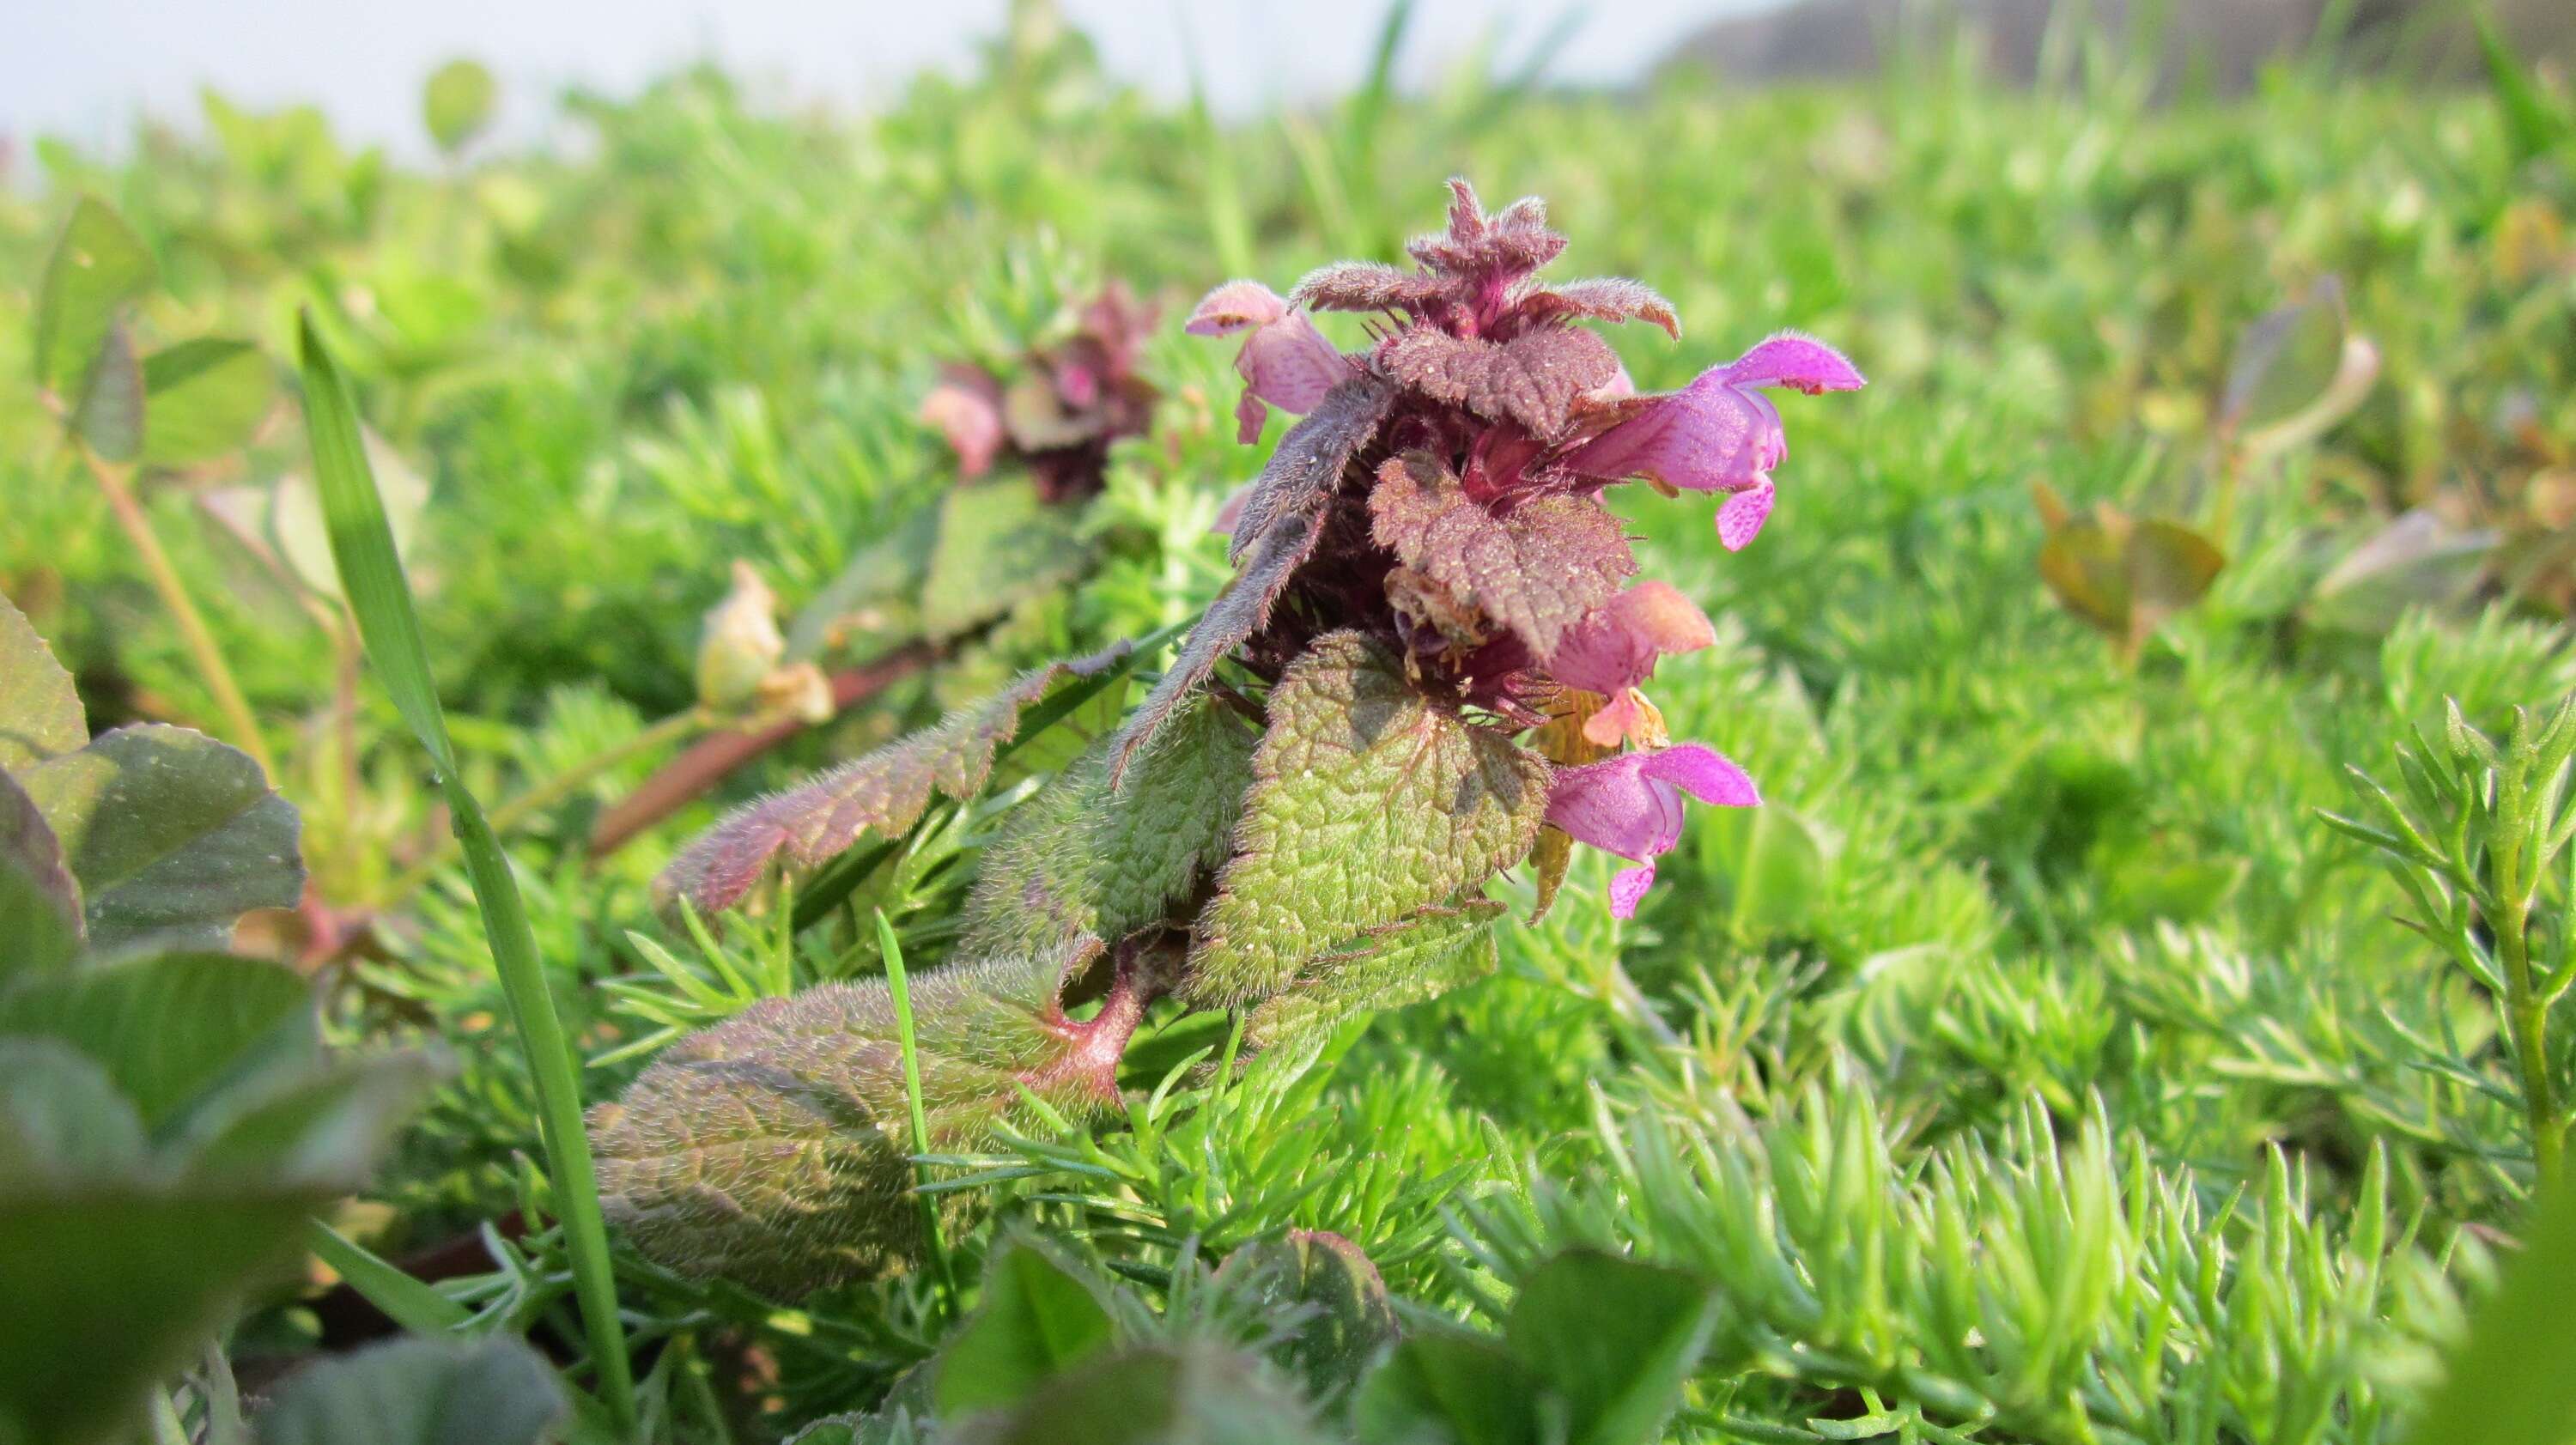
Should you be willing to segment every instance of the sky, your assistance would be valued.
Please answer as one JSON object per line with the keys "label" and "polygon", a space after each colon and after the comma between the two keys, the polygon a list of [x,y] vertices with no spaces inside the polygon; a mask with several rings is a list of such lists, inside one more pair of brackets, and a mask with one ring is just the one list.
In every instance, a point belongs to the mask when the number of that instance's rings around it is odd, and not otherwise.
{"label": "sky", "polygon": [[[346,137],[416,157],[427,152],[417,105],[421,79],[441,61],[464,54],[486,63],[503,82],[502,137],[541,140],[552,112],[550,98],[571,83],[622,94],[680,65],[709,57],[789,98],[864,108],[884,100],[924,66],[963,68],[977,40],[1001,29],[1007,0],[339,0],[0,0],[0,136],[58,135],[88,145],[117,145],[139,115],[195,124],[201,84],[255,109],[302,101],[320,104]],[[1168,96],[1185,93],[1188,47],[1194,43],[1215,91],[1237,112],[1344,88],[1362,73],[1387,0],[1064,0],[1063,9],[1096,39],[1111,70]],[[1417,0],[1404,78],[1421,84],[1495,36],[1509,58],[1531,51],[1570,10],[1580,22],[1550,60],[1552,79],[1612,83],[1637,76],[1707,17],[1761,5],[1757,0]]]}

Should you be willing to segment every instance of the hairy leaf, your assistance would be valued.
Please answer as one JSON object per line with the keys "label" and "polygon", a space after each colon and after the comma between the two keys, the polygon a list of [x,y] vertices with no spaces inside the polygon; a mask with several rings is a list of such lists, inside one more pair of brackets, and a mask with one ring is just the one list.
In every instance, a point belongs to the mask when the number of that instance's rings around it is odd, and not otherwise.
{"label": "hairy leaf", "polygon": [[1021,1239],[1005,1247],[985,1268],[982,1301],[975,1315],[940,1352],[934,1389],[939,1416],[949,1418],[1018,1405],[1054,1376],[1109,1348],[1114,1328],[1107,1309],[1088,1286],[1032,1242]]}
{"label": "hairy leaf", "polygon": [[1539,1445],[1544,1438],[1533,1373],[1498,1341],[1460,1329],[1436,1327],[1405,1339],[1364,1384],[1352,1408],[1361,1438],[1374,1440],[1443,1439],[1455,1445]]}
{"label": "hairy leaf", "polygon": [[1300,1308],[1306,1315],[1280,1352],[1313,1397],[1330,1401],[1349,1391],[1378,1354],[1396,1339],[1399,1329],[1389,1292],[1376,1266],[1355,1243],[1336,1233],[1291,1229],[1284,1237],[1245,1245],[1229,1256],[1217,1273],[1217,1283],[1239,1291],[1275,1313]]}
{"label": "hairy leaf", "polygon": [[0,771],[17,771],[51,756],[80,749],[89,738],[84,713],[72,676],[59,663],[48,644],[5,596],[0,596]]}
{"label": "hairy leaf", "polygon": [[1514,313],[1527,320],[1545,320],[1563,317],[1613,321],[1645,320],[1661,328],[1677,340],[1681,333],[1680,321],[1672,305],[1654,290],[1636,281],[1618,278],[1602,278],[1577,281],[1531,291],[1515,302]]}
{"label": "hairy leaf", "polygon": [[1358,377],[1331,390],[1309,415],[1288,430],[1246,498],[1229,550],[1229,560],[1236,561],[1266,537],[1297,518],[1317,515],[1341,486],[1350,463],[1370,441],[1394,401],[1394,392],[1373,377]]}
{"label": "hairy leaf", "polygon": [[[910,1200],[909,1125],[894,1007],[882,979],[821,987],[756,1005],[730,1021],[682,1040],[634,1082],[622,1100],[590,1111],[605,1212],[644,1253],[686,1274],[725,1276],[782,1297],[902,1268],[919,1252],[921,1217]],[[1060,1108],[1089,1113],[1109,1100],[1056,1002],[1063,984],[1098,954],[1088,941],[1062,955],[955,964],[911,981],[923,1099],[933,1145],[954,1145],[1015,1114],[1022,1084]]]}
{"label": "hairy leaf", "polygon": [[1173,904],[1189,896],[1202,873],[1223,863],[1250,779],[1254,734],[1233,711],[1202,696],[1185,707],[1138,758],[1121,788],[1109,784],[1106,745],[1094,749],[1018,810],[1004,836],[989,849],[962,921],[963,948],[972,957],[1054,947],[1084,933],[1115,941],[1166,916]]}
{"label": "hairy leaf", "polygon": [[999,477],[950,491],[942,505],[936,545],[932,550],[921,594],[921,625],[934,638],[951,637],[1008,611],[1024,599],[1053,590],[1083,570],[1089,549],[1078,533],[1079,509],[1047,504],[1032,476]]}
{"label": "hairy leaf", "polygon": [[250,342],[209,338],[182,342],[145,358],[140,376],[148,403],[143,438],[143,460],[158,466],[182,465],[222,455],[243,445],[270,408],[275,395],[275,378],[268,359]]}
{"label": "hairy leaf", "polygon": [[60,840],[67,862],[84,893],[86,923],[94,946],[108,948],[150,937],[170,946],[221,947],[239,915],[252,909],[292,907],[301,896],[304,872],[298,848],[300,823],[294,809],[271,789],[257,764],[239,750],[187,729],[149,723],[106,732],[83,748],[28,767],[18,777]]}
{"label": "hairy leaf", "polygon": [[1456,337],[1430,327],[1417,327],[1402,334],[1381,353],[1384,366],[1400,382],[1440,401],[1461,404],[1486,419],[1515,421],[1540,438],[1554,437],[1565,429],[1574,403],[1585,394],[1610,384],[1618,374],[1618,359],[1605,340],[1593,332],[1569,327],[1543,327],[1500,342]]}
{"label": "hairy leaf", "polygon": [[62,967],[78,953],[84,934],[79,890],[63,861],[61,847],[33,801],[6,773],[0,773],[0,987],[14,974],[47,972]]}
{"label": "hairy leaf", "polygon": [[1308,273],[1291,292],[1290,302],[1304,304],[1315,310],[1370,312],[1399,309],[1417,310],[1462,296],[1468,288],[1455,278],[1411,272],[1382,263],[1351,261],[1329,264]]}
{"label": "hairy leaf", "polygon": [[1266,625],[1274,606],[1296,572],[1311,555],[1321,534],[1321,517],[1313,513],[1284,517],[1264,534],[1236,579],[1203,613],[1167,671],[1129,719],[1113,743],[1110,756],[1110,782],[1117,787],[1139,751],[1148,745],[1182,705],[1195,697],[1227,654]]}
{"label": "hairy leaf", "polygon": [[1475,604],[1493,620],[1526,639],[1538,657],[1548,656],[1569,629],[1611,598],[1636,565],[1618,519],[1593,498],[1559,494],[1533,497],[1499,518],[1468,496],[1460,480],[1441,463],[1421,453],[1388,460],[1370,499],[1373,535],[1407,564]]}
{"label": "hairy leaf", "polygon": [[1362,936],[1347,946],[1309,961],[1294,985],[1255,1006],[1245,1023],[1245,1043],[1261,1051],[1293,1056],[1321,1046],[1335,1028],[1354,1014],[1422,1002],[1491,975],[1499,965],[1491,926],[1504,910],[1502,903],[1477,900],[1459,906],[1432,908]]}
{"label": "hairy leaf", "polygon": [[1393,659],[1360,635],[1346,632],[1324,636],[1291,666],[1269,697],[1270,726],[1254,758],[1254,783],[1216,897],[1201,917],[1187,988],[1201,1003],[1243,1003],[1264,998],[1290,985],[1302,966],[1342,940],[1450,901],[1526,855],[1544,815],[1549,769],[1537,756],[1414,691]]}
{"label": "hairy leaf", "polygon": [[113,326],[126,305],[147,293],[158,277],[158,267],[151,252],[116,211],[94,198],[83,197],[76,205],[51,254],[37,292],[34,337],[34,370],[37,383],[56,392],[73,408]]}
{"label": "hairy leaf", "polygon": [[1483,214],[1474,188],[1462,178],[1453,177],[1448,184],[1452,194],[1447,230],[1419,237],[1407,243],[1407,253],[1424,266],[1459,277],[1525,273],[1544,266],[1561,253],[1567,243],[1565,236],[1545,229],[1545,203],[1537,197],[1523,197],[1495,215]]}
{"label": "hairy leaf", "polygon": [[423,1338],[398,1339],[294,1372],[255,1421],[255,1445],[343,1445],[362,1440],[378,1445],[536,1445],[567,1412],[568,1402],[547,1360],[521,1340],[503,1334],[472,1341]]}
{"label": "hairy leaf", "polygon": [[995,751],[1017,731],[1022,711],[1065,680],[1093,676],[1125,656],[1123,647],[1071,662],[1052,663],[1025,674],[997,696],[955,712],[939,724],[827,771],[797,787],[738,809],[696,840],[667,866],[657,885],[665,896],[683,896],[702,911],[716,911],[738,903],[782,854],[795,866],[811,867],[849,849],[872,831],[883,837],[898,834],[918,820],[935,792],[963,801],[977,795],[987,779]]}

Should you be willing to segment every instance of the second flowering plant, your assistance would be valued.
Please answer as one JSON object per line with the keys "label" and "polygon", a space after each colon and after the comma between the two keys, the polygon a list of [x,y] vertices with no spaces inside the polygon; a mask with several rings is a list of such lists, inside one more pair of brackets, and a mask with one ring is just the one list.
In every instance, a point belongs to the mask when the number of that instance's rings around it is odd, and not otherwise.
{"label": "second flowering plant", "polygon": [[[1249,1048],[1308,1049],[1349,1013],[1424,999],[1493,968],[1494,876],[1528,863],[1547,907],[1576,842],[1620,856],[1608,906],[1630,916],[1684,827],[1686,803],[1756,806],[1756,783],[1708,742],[1672,740],[1644,689],[1663,658],[1711,644],[1709,620],[1673,586],[1643,578],[1605,491],[1640,479],[1669,494],[1717,492],[1716,532],[1730,550],[1752,543],[1771,511],[1786,438],[1772,392],[1854,390],[1863,378],[1827,344],[1784,332],[1674,392],[1640,396],[1591,322],[1645,321],[1679,334],[1670,304],[1635,281],[1539,281],[1565,244],[1534,199],[1491,213],[1457,180],[1445,228],[1410,243],[1411,267],[1355,262],[1317,270],[1284,297],[1251,280],[1216,287],[1186,321],[1190,333],[1238,340],[1240,438],[1257,442],[1272,408],[1298,415],[1258,476],[1224,511],[1236,573],[1146,696],[1020,805],[981,858],[949,959],[913,990],[927,1133],[953,1147],[1041,1102],[1072,1117],[1116,1106],[1118,1061],[1149,1004],[1240,1011]],[[881,983],[832,985],[763,1004],[675,1046],[593,1122],[609,1209],[641,1248],[672,1265],[786,1293],[900,1267],[920,1249],[920,1215],[899,1202],[909,1169],[895,1012]],[[1039,669],[996,698],[728,817],[674,861],[665,885],[701,912],[745,905],[779,869],[814,870],[873,836],[899,837],[938,801],[978,796],[1025,717],[1128,661],[1114,654]],[[1316,310],[1368,315],[1368,345],[1343,353],[1311,321]]]}

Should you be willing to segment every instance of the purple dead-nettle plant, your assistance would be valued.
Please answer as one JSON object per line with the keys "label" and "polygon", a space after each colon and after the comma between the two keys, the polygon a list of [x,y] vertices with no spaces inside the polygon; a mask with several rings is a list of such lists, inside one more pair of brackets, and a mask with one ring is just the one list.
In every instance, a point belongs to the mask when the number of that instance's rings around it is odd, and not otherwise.
{"label": "purple dead-nettle plant", "polygon": [[[1639,478],[1669,493],[1720,492],[1719,539],[1740,549],[1762,528],[1786,445],[1772,387],[1816,393],[1860,387],[1858,371],[1823,342],[1783,333],[1675,392],[1639,396],[1591,321],[1646,320],[1678,335],[1672,307],[1637,282],[1535,280],[1564,247],[1534,199],[1489,216],[1460,180],[1445,229],[1411,243],[1412,268],[1350,262],[1314,272],[1286,298],[1253,281],[1218,286],[1186,322],[1192,334],[1240,338],[1241,436],[1257,441],[1272,407],[1301,417],[1224,517],[1237,573],[1136,708],[1018,807],[979,860],[950,959],[915,990],[933,1144],[951,1147],[1021,1115],[1032,1096],[1073,1117],[1114,1108],[1118,1060],[1148,1006],[1241,1011],[1249,1048],[1308,1051],[1350,1013],[1426,999],[1493,969],[1494,877],[1527,862],[1546,910],[1578,841],[1624,858],[1608,906],[1628,918],[1685,826],[1684,803],[1757,805],[1754,781],[1710,745],[1673,742],[1643,688],[1663,658],[1712,644],[1708,618],[1670,584],[1642,579],[1606,489]],[[641,1247],[672,1264],[785,1292],[896,1268],[918,1250],[919,1213],[902,1207],[904,1108],[884,987],[855,983],[775,1001],[675,1047],[595,1121],[609,1206]],[[664,886],[704,911],[756,905],[778,868],[805,869],[912,827],[937,800],[975,798],[1026,710],[1123,662],[1115,653],[1032,672],[1000,697],[729,817],[672,863]],[[1342,353],[1311,322],[1316,309],[1370,314],[1368,346]]]}
{"label": "purple dead-nettle plant", "polygon": [[1049,502],[1081,501],[1101,491],[1109,448],[1116,439],[1144,433],[1157,391],[1137,370],[1139,351],[1154,322],[1151,308],[1140,304],[1124,284],[1113,280],[1075,314],[1069,335],[1033,347],[1004,373],[963,362],[946,365],[919,409],[922,420],[937,428],[957,456],[960,475],[970,483],[1011,462],[1025,466]]}

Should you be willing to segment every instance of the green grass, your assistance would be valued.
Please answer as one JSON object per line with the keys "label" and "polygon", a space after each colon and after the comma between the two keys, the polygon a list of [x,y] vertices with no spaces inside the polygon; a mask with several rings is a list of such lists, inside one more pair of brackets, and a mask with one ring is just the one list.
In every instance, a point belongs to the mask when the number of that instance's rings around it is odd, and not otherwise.
{"label": "green grass", "polygon": [[[345,561],[360,417],[430,483],[399,563],[388,539],[347,572],[374,673],[348,686],[335,639],[212,518],[218,488],[262,487],[313,464],[290,404],[245,452],[185,472],[146,473],[142,496],[173,562],[277,754],[320,898],[378,941],[334,961],[327,1018],[342,1040],[434,1041],[459,1064],[398,1149],[355,1236],[387,1260],[473,1229],[532,1197],[519,1161],[542,1156],[563,1227],[514,1245],[508,1268],[447,1287],[480,1327],[586,1350],[617,1410],[632,1347],[645,1415],[670,1440],[717,1437],[671,1390],[692,1352],[737,1351],[761,1383],[726,1426],[768,1440],[785,1426],[879,1403],[970,1303],[1004,1226],[1024,1222],[1097,1259],[1172,1341],[1258,1331],[1196,1293],[1207,1265],[1282,1228],[1333,1229],[1365,1248],[1416,1321],[1500,1326],[1519,1283],[1565,1246],[1602,1244],[1725,1279],[1717,1327],[1672,1430],[1681,1438],[2393,1439],[2436,1379],[2436,1362],[2492,1287],[2533,1185],[2531,1131],[2486,999],[2437,942],[2404,926],[2408,894],[2318,810],[2356,813],[2351,767],[2393,780],[2412,729],[2439,736],[2448,699],[2494,732],[2574,688],[2566,520],[2576,488],[2576,153],[2544,123],[2563,95],[2401,92],[2366,79],[2285,70],[2244,99],[2151,106],[2117,73],[2069,90],[2001,94],[1938,65],[1861,88],[1725,93],[1678,79],[1637,95],[1557,94],[1469,74],[1420,100],[1365,83],[1346,102],[1215,124],[1102,81],[1077,50],[1003,50],[967,81],[925,76],[882,114],[779,114],[721,75],[691,71],[626,100],[577,97],[578,158],[476,152],[424,173],[353,156],[309,127],[232,115],[210,141],[149,130],[119,162],[47,148],[37,186],[0,195],[0,334],[21,335],[52,231],[92,191],[118,206],[158,254],[168,290],[142,311],[158,341],[232,332],[302,358]],[[1223,1035],[1145,1039],[1125,1122],[1091,1133],[1034,1130],[942,1168],[995,1181],[983,1213],[941,1218],[963,1301],[913,1279],[849,1288],[792,1307],[611,1259],[580,1150],[582,1104],[610,1098],[643,1062],[596,1060],[652,1025],[600,985],[650,981],[719,946],[655,920],[647,880],[719,808],[986,693],[1027,663],[1144,635],[1190,616],[1228,575],[1202,533],[1260,455],[1232,444],[1230,349],[1179,336],[1177,319],[1203,289],[1246,272],[1279,283],[1354,249],[1382,258],[1436,215],[1453,172],[1489,198],[1541,194],[1574,243],[1557,273],[1631,275],[1656,285],[1689,328],[1614,341],[1641,388],[1675,385],[1784,325],[1842,346],[1871,378],[1858,396],[1783,399],[1793,449],[1760,541],[1729,555],[1701,499],[1622,498],[1647,574],[1674,581],[1719,621],[1721,646],[1665,665],[1653,690],[1674,734],[1723,747],[1760,780],[1758,820],[1695,815],[1640,918],[1610,921],[1604,868],[1581,858],[1555,913],[1503,931],[1501,977],[1352,1031],[1305,1075],[1234,1062]],[[665,754],[617,750],[693,703],[698,621],[739,557],[795,607],[951,481],[939,439],[913,416],[941,361],[1005,357],[1099,278],[1121,276],[1164,308],[1146,372],[1165,393],[1087,519],[1103,561],[1081,586],[1020,608],[927,674],[733,776],[635,845],[593,865],[581,841]],[[0,583],[78,672],[95,726],[161,717],[221,726],[224,702],[0,347]],[[2210,533],[2228,561],[2206,596],[2124,659],[2043,585],[2032,493],[2108,502]],[[2248,328],[2337,276],[2382,365],[2365,396],[2323,436],[2229,476],[2213,414]],[[975,851],[997,820],[972,806],[933,816],[759,973],[798,986],[944,959]],[[2324,626],[2336,565],[2410,507],[2507,543],[2467,586],[2415,576],[2369,627]],[[248,1317],[236,1352],[303,1349],[305,1327],[280,1295]],[[507,839],[515,883],[474,801],[546,798]],[[464,862],[408,895],[392,885],[466,829]],[[2576,1033],[2561,1011],[2542,1068],[2576,1081]],[[1222,1084],[1161,1071],[1198,1049],[1228,1048]],[[2562,928],[2567,878],[2541,880],[2536,916]]]}

